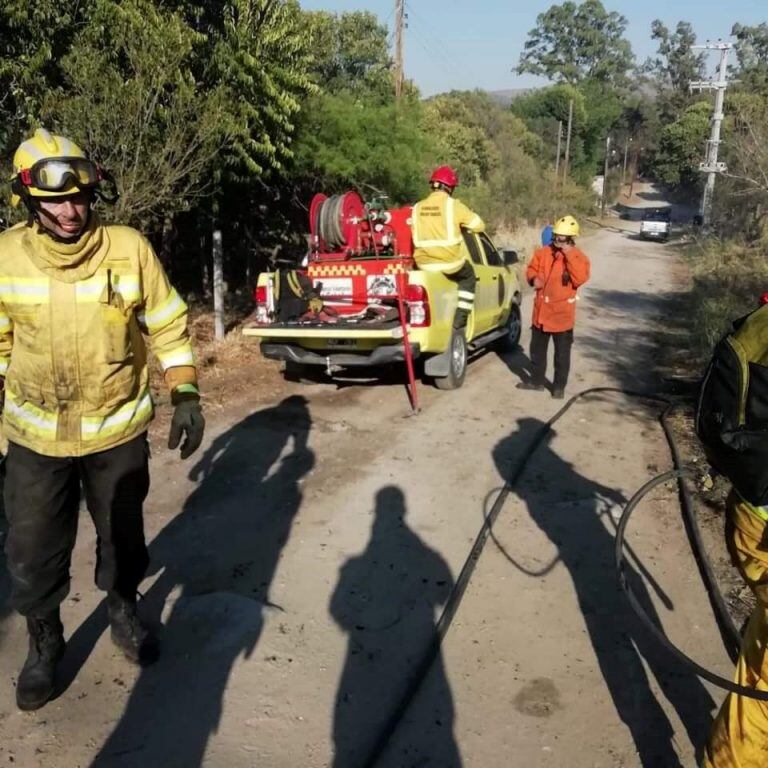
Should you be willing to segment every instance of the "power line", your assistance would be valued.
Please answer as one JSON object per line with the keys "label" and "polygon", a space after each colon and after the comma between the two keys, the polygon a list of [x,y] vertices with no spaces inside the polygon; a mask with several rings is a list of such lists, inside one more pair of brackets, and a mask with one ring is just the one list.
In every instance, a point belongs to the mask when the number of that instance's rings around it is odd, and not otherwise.
{"label": "power line", "polygon": [[[419,13],[415,11],[410,3],[406,1],[407,17],[409,22],[407,26],[416,36],[421,36],[420,44],[430,58],[434,60],[435,65],[443,69],[448,68],[455,76],[462,77],[464,73],[459,68],[454,58],[442,43],[430,33],[430,26]],[[415,26],[410,22],[415,22]]]}

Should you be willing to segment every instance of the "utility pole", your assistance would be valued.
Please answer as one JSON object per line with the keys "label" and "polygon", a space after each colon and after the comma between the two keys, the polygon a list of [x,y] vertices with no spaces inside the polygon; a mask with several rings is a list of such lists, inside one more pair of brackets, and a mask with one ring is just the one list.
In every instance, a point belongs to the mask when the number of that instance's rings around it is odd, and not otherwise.
{"label": "utility pole", "polygon": [[394,17],[395,29],[394,33],[395,49],[395,97],[396,103],[399,103],[402,95],[404,79],[403,52],[403,35],[405,14],[404,11],[405,0],[395,0],[395,12]]}
{"label": "utility pole", "polygon": [[720,52],[720,60],[717,71],[717,78],[713,80],[690,82],[690,89],[700,91],[715,90],[715,104],[711,124],[711,133],[706,148],[704,161],[699,164],[699,170],[708,175],[702,197],[700,214],[702,219],[702,226],[706,232],[711,223],[713,199],[716,175],[727,171],[726,164],[718,161],[718,155],[720,140],[721,125],[724,118],[723,108],[726,89],[728,85],[727,74],[727,62],[729,53],[732,47],[731,43],[717,42],[693,47],[694,49],[711,50],[716,50]]}
{"label": "utility pole", "polygon": [[622,178],[621,182],[622,188],[625,184],[626,180],[626,171],[627,167],[628,151],[630,142],[632,142],[632,138],[627,137],[625,140],[624,154],[623,161]]}
{"label": "utility pole", "polygon": [[570,147],[572,131],[573,105],[573,98],[569,102],[569,111],[567,127],[567,133],[565,154],[563,180],[564,184],[567,181],[569,168],[570,152]]}
{"label": "utility pole", "polygon": [[601,200],[601,216],[605,218],[608,187],[608,182],[609,162],[611,139],[609,134],[606,139],[606,143],[604,165],[604,172],[602,193]]}
{"label": "utility pole", "polygon": [[559,170],[561,154],[562,132],[562,120],[559,120],[557,126],[557,146],[556,153],[555,176],[555,183],[559,182]]}

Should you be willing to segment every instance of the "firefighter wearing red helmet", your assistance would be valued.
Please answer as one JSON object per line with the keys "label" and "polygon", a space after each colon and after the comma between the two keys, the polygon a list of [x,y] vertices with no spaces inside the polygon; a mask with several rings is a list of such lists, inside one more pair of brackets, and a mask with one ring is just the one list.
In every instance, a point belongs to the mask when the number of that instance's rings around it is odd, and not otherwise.
{"label": "firefighter wearing red helmet", "polygon": [[431,194],[414,205],[412,216],[412,231],[414,250],[414,259],[421,270],[441,272],[458,284],[458,301],[454,324],[457,329],[464,327],[473,308],[476,278],[472,265],[461,251],[462,227],[474,232],[484,231],[484,223],[480,217],[460,201],[451,195],[459,182],[456,172],[450,166],[440,166],[434,170],[430,178]]}

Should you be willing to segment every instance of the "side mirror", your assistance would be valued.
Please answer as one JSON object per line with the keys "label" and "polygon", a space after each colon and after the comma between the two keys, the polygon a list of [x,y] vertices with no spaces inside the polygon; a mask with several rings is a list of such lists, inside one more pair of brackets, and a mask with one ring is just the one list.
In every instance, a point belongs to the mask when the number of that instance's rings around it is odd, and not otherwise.
{"label": "side mirror", "polygon": [[513,250],[503,250],[503,261],[506,266],[511,266],[515,264],[519,263],[519,258],[517,252]]}

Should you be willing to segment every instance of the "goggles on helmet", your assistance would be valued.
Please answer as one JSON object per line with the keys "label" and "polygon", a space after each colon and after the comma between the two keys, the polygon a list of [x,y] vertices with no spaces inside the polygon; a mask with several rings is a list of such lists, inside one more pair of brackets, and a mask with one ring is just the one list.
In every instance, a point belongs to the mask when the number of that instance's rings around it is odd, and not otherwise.
{"label": "goggles on helmet", "polygon": [[86,158],[74,157],[64,157],[60,158],[43,159],[37,162],[29,169],[22,169],[17,176],[25,187],[32,187],[42,191],[55,192],[63,190],[71,183],[80,189],[93,187],[102,180],[102,175],[96,164]]}

